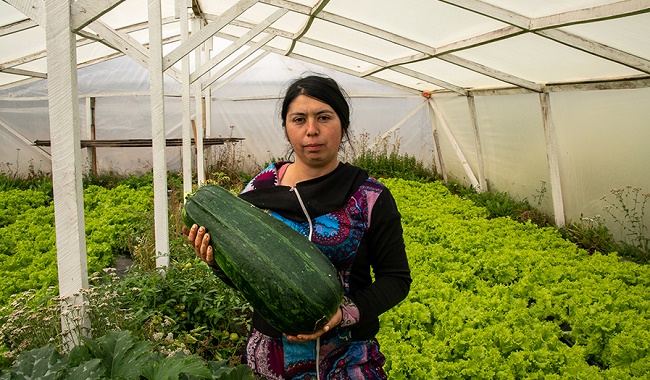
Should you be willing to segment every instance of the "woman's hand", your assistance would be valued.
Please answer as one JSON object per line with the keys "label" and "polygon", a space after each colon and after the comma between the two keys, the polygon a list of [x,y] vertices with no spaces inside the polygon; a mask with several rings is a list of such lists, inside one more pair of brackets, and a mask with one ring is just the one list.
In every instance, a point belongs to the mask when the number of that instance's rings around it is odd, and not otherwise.
{"label": "woman's hand", "polygon": [[195,224],[189,229],[183,225],[182,232],[188,236],[188,242],[193,245],[195,251],[198,257],[212,267],[217,265],[214,259],[213,249],[210,245],[210,235],[206,231],[205,227]]}
{"label": "woman's hand", "polygon": [[332,317],[322,328],[311,334],[299,334],[295,336],[291,335],[286,335],[287,339],[293,342],[305,342],[316,339],[325,333],[334,328],[341,323],[342,317],[342,312],[339,307],[336,312]]}

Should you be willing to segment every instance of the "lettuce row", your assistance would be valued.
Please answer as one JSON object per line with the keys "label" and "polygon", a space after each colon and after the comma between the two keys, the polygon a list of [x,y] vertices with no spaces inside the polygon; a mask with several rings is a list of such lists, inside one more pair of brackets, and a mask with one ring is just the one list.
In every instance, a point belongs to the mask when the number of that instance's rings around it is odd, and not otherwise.
{"label": "lettuce row", "polygon": [[486,219],[486,210],[451,194],[440,183],[423,183],[393,179],[385,179],[400,208],[408,254],[414,281],[408,298],[381,317],[382,326],[378,337],[387,358],[386,369],[390,379],[438,378],[471,379],[477,378],[616,379],[647,375],[650,371],[650,271],[648,267],[622,261],[615,255],[591,255],[563,239],[555,229],[520,223],[506,218]]}

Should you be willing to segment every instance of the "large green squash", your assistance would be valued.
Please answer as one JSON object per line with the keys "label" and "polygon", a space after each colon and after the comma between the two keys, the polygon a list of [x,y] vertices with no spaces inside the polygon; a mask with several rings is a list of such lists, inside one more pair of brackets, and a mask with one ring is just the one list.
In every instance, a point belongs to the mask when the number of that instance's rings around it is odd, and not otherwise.
{"label": "large green squash", "polygon": [[235,196],[227,190],[215,185],[209,184],[201,187],[193,194],[187,196],[183,211],[183,222],[189,228],[194,223],[205,226],[210,236],[216,262],[235,285],[252,307],[274,327],[287,334],[310,333],[322,327],[338,309],[343,296],[343,289],[336,270],[332,264],[318,248],[305,237],[268,213]]}

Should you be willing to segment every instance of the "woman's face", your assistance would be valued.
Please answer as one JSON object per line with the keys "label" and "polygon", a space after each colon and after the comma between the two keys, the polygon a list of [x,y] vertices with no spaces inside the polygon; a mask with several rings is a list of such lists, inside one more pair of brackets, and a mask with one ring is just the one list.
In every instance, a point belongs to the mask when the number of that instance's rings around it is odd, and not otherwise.
{"label": "woman's face", "polygon": [[313,168],[324,168],[338,165],[338,152],[343,136],[343,132],[340,120],[333,108],[325,103],[305,95],[299,95],[290,103],[285,121],[287,137],[296,154],[296,163],[301,163]]}

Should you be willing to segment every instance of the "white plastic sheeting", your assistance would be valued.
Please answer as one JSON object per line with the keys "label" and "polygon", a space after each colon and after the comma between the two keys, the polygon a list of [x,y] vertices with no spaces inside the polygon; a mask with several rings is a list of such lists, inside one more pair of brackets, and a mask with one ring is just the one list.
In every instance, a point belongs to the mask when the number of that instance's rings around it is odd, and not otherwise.
{"label": "white plastic sheeting", "polygon": [[[602,196],[610,195],[610,189],[628,186],[650,189],[649,111],[650,85],[650,0],[513,1],[509,0],[379,1],[254,0],[202,1],[187,2],[192,32],[188,42],[181,44],[179,19],[174,0],[163,0],[162,9],[165,65],[173,65],[166,74],[165,125],[167,137],[182,137],[181,52],[189,53],[193,85],[212,86],[207,135],[243,137],[244,156],[258,164],[285,153],[284,137],[277,115],[278,99],[286,82],[308,71],[325,73],[338,79],[352,97],[354,134],[367,133],[371,141],[403,122],[396,130],[402,152],[413,154],[432,164],[435,151],[432,128],[436,129],[447,177],[469,183],[486,180],[480,185],[532,200],[544,194],[541,204],[548,212],[561,212],[568,221],[603,214]],[[86,117],[85,98],[96,96],[96,138],[151,138],[148,58],[147,3],[143,0],[116,1],[75,1],[71,7],[73,24],[84,26],[78,35],[77,53],[81,120]],[[0,67],[0,162],[4,169],[25,172],[31,163],[39,170],[49,171],[48,150],[30,146],[31,141],[50,138],[47,102],[44,8],[39,1],[3,0],[0,9]],[[100,168],[120,171],[151,170],[151,149],[107,148],[98,150]],[[170,169],[181,170],[181,148],[167,148],[167,164]],[[432,119],[428,104],[403,120],[425,101],[420,92],[429,91],[439,113]],[[549,93],[551,123],[544,125],[540,92]],[[86,26],[84,19],[109,3],[117,6]],[[193,47],[212,49],[199,66]],[[560,186],[564,210],[558,210],[551,196]],[[263,23],[281,11],[283,15],[274,22]],[[81,139],[88,138],[86,126],[80,131]],[[262,57],[249,68],[244,65]],[[192,100],[192,116],[197,104]]]}

